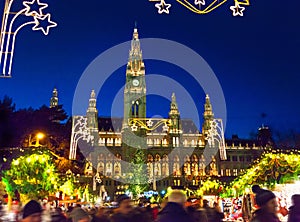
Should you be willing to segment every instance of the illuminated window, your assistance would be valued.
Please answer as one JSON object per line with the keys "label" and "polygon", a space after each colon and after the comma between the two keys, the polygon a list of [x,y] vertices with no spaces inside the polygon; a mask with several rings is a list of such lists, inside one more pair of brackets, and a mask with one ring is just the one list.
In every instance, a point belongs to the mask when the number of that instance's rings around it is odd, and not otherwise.
{"label": "illuminated window", "polygon": [[177,155],[174,157],[173,170],[173,175],[176,177],[181,176],[180,168],[179,157]]}
{"label": "illuminated window", "polygon": [[226,177],[227,176],[231,176],[231,170],[230,169],[226,169],[225,172]]}
{"label": "illuminated window", "polygon": [[97,166],[97,172],[103,175],[104,173],[104,163],[103,162],[99,162]]}
{"label": "illuminated window", "polygon": [[106,176],[111,176],[112,174],[112,163],[110,162],[109,161],[106,165]]}
{"label": "illuminated window", "polygon": [[237,169],[233,169],[233,176],[237,176],[238,174],[238,170]]}
{"label": "illuminated window", "polygon": [[121,174],[121,166],[120,162],[115,162],[114,167],[114,175],[116,176],[120,176]]}

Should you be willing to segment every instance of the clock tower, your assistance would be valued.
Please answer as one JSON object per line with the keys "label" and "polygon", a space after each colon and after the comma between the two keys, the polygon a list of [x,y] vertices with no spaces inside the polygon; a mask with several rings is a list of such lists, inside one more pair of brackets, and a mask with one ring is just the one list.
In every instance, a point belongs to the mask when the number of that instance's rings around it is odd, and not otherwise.
{"label": "clock tower", "polygon": [[128,128],[128,120],[131,118],[146,118],[146,95],[145,72],[145,68],[144,63],[142,57],[142,50],[141,52],[139,37],[137,27],[134,27],[133,38],[131,42],[131,48],[129,54],[129,59],[127,64],[126,73],[126,83],[124,91],[124,113],[123,126],[123,130]]}

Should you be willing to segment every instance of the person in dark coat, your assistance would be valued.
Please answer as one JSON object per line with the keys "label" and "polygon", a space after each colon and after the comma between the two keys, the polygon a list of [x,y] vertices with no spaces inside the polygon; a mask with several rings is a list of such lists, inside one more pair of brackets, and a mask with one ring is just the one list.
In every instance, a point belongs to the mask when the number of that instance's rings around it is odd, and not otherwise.
{"label": "person in dark coat", "polygon": [[292,196],[292,200],[293,204],[289,209],[288,222],[300,222],[300,194],[296,194]]}
{"label": "person in dark coat", "polygon": [[182,191],[178,190],[173,190],[168,197],[168,202],[164,208],[159,212],[157,222],[193,222],[193,221],[192,217],[188,214],[184,207],[184,205],[186,201],[186,196]]}
{"label": "person in dark coat", "polygon": [[255,199],[256,203],[259,207],[259,209],[254,212],[254,216],[251,221],[252,222],[280,222],[279,218],[277,216],[277,209],[278,205],[275,194],[271,191],[263,189],[262,189],[257,185],[252,186],[252,191],[256,194]]}
{"label": "person in dark coat", "polygon": [[39,202],[35,201],[36,200],[31,200],[24,206],[23,213],[23,220],[20,221],[25,222],[42,222],[42,211],[43,211],[42,207]]}

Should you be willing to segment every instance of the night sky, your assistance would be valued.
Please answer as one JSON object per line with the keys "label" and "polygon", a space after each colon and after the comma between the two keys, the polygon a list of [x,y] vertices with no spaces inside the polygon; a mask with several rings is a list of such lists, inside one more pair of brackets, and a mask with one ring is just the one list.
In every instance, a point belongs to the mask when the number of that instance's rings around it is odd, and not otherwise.
{"label": "night sky", "polygon": [[[171,3],[170,14],[158,14],[155,3],[144,0],[121,1],[85,0],[41,0],[50,4],[45,11],[52,14],[51,19],[59,24],[51,30],[47,37],[40,32],[33,32],[30,25],[24,28],[17,35],[11,79],[0,79],[0,92],[1,100],[5,94],[12,97],[18,109],[30,107],[37,108],[44,104],[48,105],[54,86],[58,89],[60,103],[64,105],[65,110],[71,115],[73,97],[78,81],[90,63],[100,54],[118,44],[131,40],[135,21],[137,21],[140,38],[158,38],[176,41],[197,52],[209,65],[218,79],[223,91],[227,108],[227,118],[226,137],[237,134],[241,137],[247,137],[262,124],[268,125],[275,130],[285,130],[294,129],[300,132],[300,69],[299,65],[300,41],[300,2],[271,0],[251,1],[251,5],[245,8],[244,17],[233,17],[229,7],[234,4],[231,0],[207,15],[197,15],[175,1],[170,0],[165,2]],[[190,94],[197,107],[201,118],[206,93],[185,71],[173,64],[151,60],[145,60],[146,74],[164,75],[179,82]],[[111,74],[99,92],[97,108],[101,116],[122,116],[122,110],[111,113],[112,102],[125,82],[125,65]],[[167,117],[171,101],[159,96],[148,96],[147,113],[149,117],[158,116]],[[188,107],[178,94],[178,104],[183,118],[194,117],[184,108]],[[87,94],[83,96],[81,108],[86,111],[88,98],[91,88],[87,85]],[[2,0],[0,4],[2,13],[4,4]],[[21,1],[16,0],[15,10]],[[101,78],[101,70],[96,74]],[[126,54],[124,61],[129,58]]]}

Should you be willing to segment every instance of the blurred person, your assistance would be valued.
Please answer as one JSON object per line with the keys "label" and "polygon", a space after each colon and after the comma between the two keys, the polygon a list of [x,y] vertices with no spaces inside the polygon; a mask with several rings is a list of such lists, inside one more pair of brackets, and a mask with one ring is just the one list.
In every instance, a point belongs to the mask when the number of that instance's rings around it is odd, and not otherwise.
{"label": "blurred person", "polygon": [[160,205],[160,210],[161,210],[167,205],[168,201],[168,197],[167,197],[163,198],[163,199]]}
{"label": "blurred person", "polygon": [[67,218],[66,217],[63,213],[62,209],[60,208],[55,208],[54,212],[51,213],[51,222],[67,222]]}
{"label": "blurred person", "polygon": [[138,208],[134,208],[130,213],[130,222],[152,222],[154,221],[152,217],[152,211],[148,211],[147,208],[143,207],[136,207]]}
{"label": "blurred person", "polygon": [[91,222],[109,222],[109,217],[108,217],[106,208],[102,207],[99,207],[99,208],[93,218]]}
{"label": "blurred person", "polygon": [[223,212],[221,212],[221,210],[218,204],[217,203],[215,204],[214,202],[214,206],[212,209],[209,205],[209,201],[205,199],[203,201],[203,208],[207,217],[207,221],[210,222],[221,222],[224,217],[225,216]]}
{"label": "blurred person", "polygon": [[192,218],[194,222],[208,222],[208,221],[205,210],[199,206],[201,205],[199,204],[195,204],[197,205],[194,205],[187,207],[187,211],[188,213]]}
{"label": "blurred person", "polygon": [[132,209],[131,201],[130,197],[124,194],[117,197],[118,207],[111,216],[110,220],[112,221],[110,222],[131,222],[130,218],[131,216],[131,214],[130,214],[133,208]]}
{"label": "blurred person", "polygon": [[182,191],[178,190],[173,190],[168,197],[168,202],[164,208],[159,212],[157,222],[193,222],[192,216],[189,215],[185,209],[184,206],[187,200],[186,196]]}
{"label": "blurred person", "polygon": [[43,210],[39,202],[35,201],[36,200],[31,200],[24,206],[23,211],[23,216],[21,222],[42,222],[42,214]]}
{"label": "blurred person", "polygon": [[256,194],[255,197],[255,201],[259,209],[254,212],[254,216],[251,220],[251,222],[280,222],[279,218],[277,216],[277,209],[278,205],[275,194],[271,191],[269,190],[261,189],[258,185],[254,185],[253,187],[252,185],[252,191]]}
{"label": "blurred person", "polygon": [[289,209],[288,222],[300,222],[300,194],[296,194],[292,196],[292,204],[293,204]]}
{"label": "blurred person", "polygon": [[91,218],[85,210],[84,210],[80,207],[75,207],[72,211],[70,215],[72,219],[72,222],[91,222]]}

